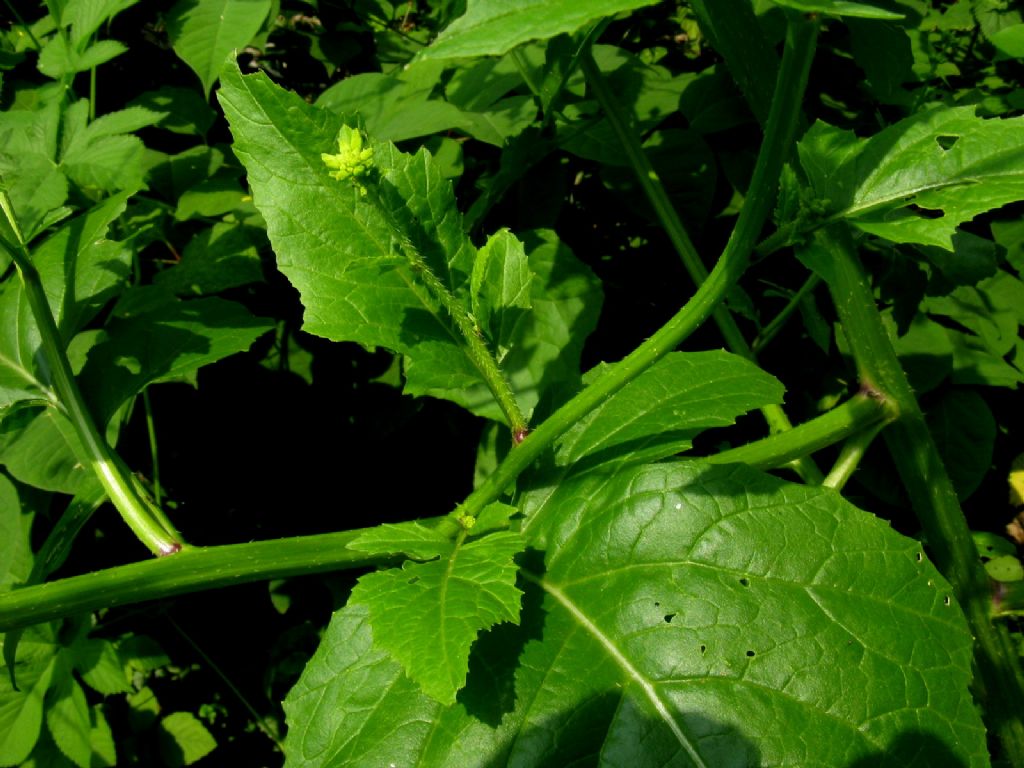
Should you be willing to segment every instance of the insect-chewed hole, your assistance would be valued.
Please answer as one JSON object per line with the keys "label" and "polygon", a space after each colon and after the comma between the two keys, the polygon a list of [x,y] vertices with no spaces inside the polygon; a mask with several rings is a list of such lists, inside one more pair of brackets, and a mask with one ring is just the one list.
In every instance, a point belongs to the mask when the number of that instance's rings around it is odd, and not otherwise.
{"label": "insect-chewed hole", "polygon": [[703,644],[702,643],[699,647],[699,648],[701,655],[705,654],[707,650],[707,646]]}
{"label": "insect-chewed hole", "polygon": [[949,595],[946,595],[943,601],[945,606],[949,607],[952,603],[951,599]]}
{"label": "insect-chewed hole", "polygon": [[739,580],[739,584],[744,587],[748,587],[750,583],[748,578],[742,577]]}
{"label": "insect-chewed hole", "polygon": [[673,612],[664,616],[664,619],[665,623],[669,623],[670,624],[677,614],[677,613]]}
{"label": "insect-chewed hole", "polygon": [[940,135],[936,137],[936,141],[941,148],[945,151],[949,150],[956,144],[960,137],[953,135]]}
{"label": "insect-chewed hole", "polygon": [[945,213],[941,210],[923,208],[915,204],[911,204],[906,208],[920,218],[932,220],[944,218]]}
{"label": "insect-chewed hole", "polygon": [[916,555],[916,561],[920,563],[921,562],[923,562],[923,553],[921,552],[917,552]]}
{"label": "insect-chewed hole", "polygon": [[746,652],[746,656],[749,657],[754,657],[756,654],[754,650],[747,650]]}

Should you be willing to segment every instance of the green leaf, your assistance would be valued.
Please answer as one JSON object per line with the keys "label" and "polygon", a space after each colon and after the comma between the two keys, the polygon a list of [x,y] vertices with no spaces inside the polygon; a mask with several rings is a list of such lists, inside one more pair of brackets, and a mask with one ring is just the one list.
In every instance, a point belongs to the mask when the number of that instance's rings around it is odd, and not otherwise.
{"label": "green leaf", "polygon": [[54,643],[52,630],[48,624],[27,629],[21,642],[17,671],[18,690],[14,689],[7,668],[0,672],[0,765],[11,766],[19,765],[28,757],[39,738],[43,722],[43,709],[44,697],[53,680],[57,647]]}
{"label": "green leaf", "polygon": [[134,690],[126,675],[121,660],[113,643],[104,639],[93,638],[79,640],[70,648],[74,667],[85,683],[98,692],[105,695],[130,692]]}
{"label": "green leaf", "polygon": [[219,222],[211,227],[204,229],[191,238],[181,254],[181,260],[177,265],[156,274],[154,283],[180,296],[197,296],[217,293],[237,286],[263,281],[263,273],[258,249],[267,242],[265,233],[257,228],[234,222]]}
{"label": "green leaf", "polygon": [[1024,24],[1016,24],[1016,25],[1005,27],[989,37],[989,40],[1003,56],[1010,58],[1024,58]]}
{"label": "green leaf", "polygon": [[158,382],[187,380],[201,367],[246,349],[260,336],[274,326],[270,320],[254,316],[240,304],[217,298],[203,298],[166,304],[149,312],[131,317],[112,319],[108,325],[106,338],[90,350],[88,360],[79,377],[82,389],[101,428],[125,401],[149,385]]}
{"label": "green leaf", "polygon": [[574,32],[590,22],[609,16],[653,4],[653,0],[592,0],[586,4],[568,0],[522,0],[512,3],[501,0],[468,0],[466,13],[447,27],[432,44],[418,55],[418,60],[500,55],[525,42],[553,37],[560,34]]}
{"label": "green leaf", "polygon": [[368,133],[377,138],[396,142],[451,130],[460,130],[481,141],[497,146],[503,145],[508,138],[524,129],[537,115],[530,97],[518,97],[513,101],[491,105],[487,111],[470,111],[434,96],[444,66],[436,62],[415,63],[387,75],[373,72],[354,75],[334,84],[320,95],[315,104],[343,116],[359,115]]}
{"label": "green leaf", "polygon": [[376,644],[392,655],[428,695],[443,703],[452,703],[467,677],[469,650],[480,631],[502,622],[518,622],[520,591],[515,585],[517,568],[512,558],[522,549],[522,539],[513,532],[497,532],[475,540],[452,539],[414,524],[410,526],[389,526],[350,543],[350,548],[370,552],[399,552],[408,546],[420,557],[437,558],[424,562],[407,561],[402,568],[379,571],[362,577],[352,593],[351,602],[368,606]]}
{"label": "green leaf", "polygon": [[81,768],[89,768],[92,750],[90,740],[90,722],[89,709],[82,687],[72,678],[70,666],[62,655],[58,660],[55,684],[46,711],[46,722],[50,735],[64,756]]}
{"label": "green leaf", "polygon": [[174,712],[161,720],[159,726],[159,739],[160,751],[167,765],[176,768],[194,763],[212,752],[217,746],[216,741],[204,725],[192,713],[182,712]]}
{"label": "green leaf", "polygon": [[54,407],[48,407],[26,415],[13,425],[7,425],[0,454],[0,462],[14,478],[28,485],[50,491],[77,495],[96,477],[88,463],[89,459],[69,418]]}
{"label": "green leaf", "polygon": [[[522,411],[528,415],[545,399],[548,406],[562,402],[578,390],[580,358],[584,342],[596,325],[602,302],[601,282],[550,229],[522,232],[530,274],[530,311],[521,315],[511,329],[512,335],[496,342],[507,351],[500,362]],[[431,365],[430,376],[416,369],[419,357],[408,366],[406,392],[425,393],[451,400],[479,415],[504,423],[504,419],[489,390],[475,378],[473,372],[464,361],[451,355],[446,364]]]}
{"label": "green leaf", "polygon": [[[91,319],[122,288],[130,270],[130,251],[122,244],[104,239],[106,232],[112,221],[124,211],[128,194],[117,194],[67,223],[34,250],[32,260],[38,272],[59,329],[65,339],[69,339]],[[19,277],[14,274],[0,285],[0,410],[20,400],[47,400],[48,373],[38,365],[41,341]]]}
{"label": "green leaf", "polygon": [[203,86],[204,94],[207,98],[228,54],[247,45],[261,28],[272,5],[271,0],[180,0],[170,11],[167,18],[167,29],[174,51],[198,76]]}
{"label": "green leaf", "polygon": [[984,399],[972,390],[948,389],[937,403],[930,404],[926,413],[929,429],[933,436],[947,471],[961,501],[965,500],[978,488],[991,466],[997,427],[995,419]]}
{"label": "green leaf", "polygon": [[388,763],[422,766],[537,765],[594,764],[634,766],[763,764],[786,765],[987,765],[984,729],[969,693],[972,639],[959,608],[949,601],[950,588],[923,555],[919,543],[896,534],[885,522],[855,508],[829,490],[791,484],[740,466],[718,468],[693,460],[580,475],[537,503],[528,499],[525,532],[531,547],[544,551],[544,561],[524,563],[526,590],[520,627],[502,624],[475,644],[467,684],[455,704],[444,707],[422,694],[382,650],[363,605],[351,605],[335,614],[322,645],[284,704],[291,725],[285,745],[289,765],[321,767]]}
{"label": "green leaf", "polygon": [[133,99],[128,106],[139,106],[164,115],[158,123],[159,127],[180,134],[205,136],[215,121],[216,115],[204,98],[193,89],[170,87],[163,87],[153,91],[148,91]]}
{"label": "green leaf", "polygon": [[136,106],[105,115],[87,123],[89,103],[81,99],[65,111],[61,155],[61,167],[72,181],[86,189],[98,189],[110,192],[125,189],[133,191],[142,186],[144,145],[133,132],[156,123],[166,114]]}
{"label": "green leaf", "polygon": [[771,0],[777,5],[790,8],[805,13],[819,13],[832,16],[892,20],[904,19],[904,14],[893,12],[867,3],[853,2],[846,0]]}
{"label": "green leaf", "polygon": [[486,243],[477,253],[471,277],[471,292],[472,312],[488,340],[496,351],[499,362],[508,351],[516,326],[531,307],[530,285],[532,276],[524,246],[509,230],[503,229],[491,236]]}
{"label": "green leaf", "polygon": [[40,54],[38,64],[39,71],[51,78],[60,79],[66,76],[89,70],[115,58],[129,49],[121,43],[113,40],[103,40],[96,42],[81,50],[76,47],[70,47],[66,39],[60,35],[56,35],[47,42]]}
{"label": "green leaf", "polygon": [[9,581],[11,570],[15,563],[18,555],[18,546],[21,540],[21,510],[17,490],[12,482],[4,475],[0,475],[0,585],[6,585]]}
{"label": "green leaf", "polygon": [[656,460],[688,449],[694,436],[707,429],[732,424],[737,416],[767,404],[781,403],[784,389],[781,383],[749,361],[723,351],[668,354],[566,431],[558,441],[555,458],[559,466],[570,466],[589,456],[588,464],[597,464],[616,459],[637,462]]}
{"label": "green leaf", "polygon": [[63,8],[60,20],[61,25],[71,29],[71,42],[78,47],[88,42],[88,38],[98,31],[104,22],[126,9],[136,4],[139,0],[69,0]]}
{"label": "green leaf", "polygon": [[910,116],[866,140],[818,121],[798,145],[800,159],[816,196],[824,203],[830,218],[845,218],[865,232],[899,242],[924,244],[952,250],[952,237],[959,225],[984,212],[1024,198],[1024,145],[1018,140],[1024,129],[1024,117],[987,120],[974,116],[974,107],[937,108]]}

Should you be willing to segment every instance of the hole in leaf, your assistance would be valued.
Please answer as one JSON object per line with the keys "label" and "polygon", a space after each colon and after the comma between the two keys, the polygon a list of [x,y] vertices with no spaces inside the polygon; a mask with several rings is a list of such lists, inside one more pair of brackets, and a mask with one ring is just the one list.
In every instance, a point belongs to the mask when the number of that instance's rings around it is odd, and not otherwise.
{"label": "hole in leaf", "polygon": [[702,644],[700,646],[700,652],[703,656],[706,653],[707,649],[706,645]]}
{"label": "hole in leaf", "polygon": [[921,552],[917,552],[916,555],[916,559],[918,563],[923,562],[923,553]]}
{"label": "hole in leaf", "polygon": [[946,595],[943,601],[945,606],[947,606],[947,607],[951,605],[951,600],[950,596]]}
{"label": "hole in leaf", "polygon": [[675,613],[672,613],[665,615],[664,618],[665,623],[671,623],[674,618],[677,614]]}
{"label": "hole in leaf", "polygon": [[655,608],[660,608],[661,603],[657,601],[656,600],[654,604]]}
{"label": "hole in leaf", "polygon": [[921,218],[931,220],[944,218],[945,213],[941,210],[929,209],[923,208],[915,204],[911,204],[906,208]]}
{"label": "hole in leaf", "polygon": [[746,656],[749,657],[753,657],[756,655],[754,650],[747,650],[746,652]]}
{"label": "hole in leaf", "polygon": [[939,145],[944,151],[948,151],[956,144],[960,137],[953,135],[941,135],[936,137],[936,140]]}
{"label": "hole in leaf", "polygon": [[744,587],[748,587],[749,585],[749,580],[744,577],[739,579],[739,584]]}

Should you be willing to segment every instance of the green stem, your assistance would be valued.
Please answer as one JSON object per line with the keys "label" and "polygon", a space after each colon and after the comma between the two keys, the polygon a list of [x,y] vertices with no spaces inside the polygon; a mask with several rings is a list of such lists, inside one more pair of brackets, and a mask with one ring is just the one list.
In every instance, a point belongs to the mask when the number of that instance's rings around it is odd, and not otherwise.
{"label": "green stem", "polygon": [[777,334],[806,297],[811,294],[821,281],[819,276],[812,273],[775,318],[766,325],[752,344],[752,349],[755,354],[765,347]]}
{"label": "green stem", "polygon": [[455,513],[478,514],[482,508],[502,495],[515,478],[563,433],[607,398],[616,392],[679,344],[708,318],[746,269],[752,248],[772,208],[782,166],[791,148],[818,31],[818,23],[793,15],[788,26],[784,56],[771,113],[746,199],[734,229],[716,266],[682,309],[651,337],[560,408],[532,432],[460,506]]}
{"label": "green stem", "polygon": [[884,400],[865,393],[859,393],[849,400],[833,409],[787,431],[771,435],[760,440],[707,457],[710,463],[744,463],[762,469],[780,468],[798,457],[837,443],[852,436],[867,432],[892,418],[894,414]]}
{"label": "green stem", "polygon": [[391,562],[378,555],[372,556],[345,548],[366,530],[355,530],[343,532],[213,547],[189,547],[171,558],[153,559],[14,590],[0,596],[0,632],[60,618],[73,613],[87,612],[167,597],[203,589],[211,589],[255,581],[344,569],[367,567]]}
{"label": "green stem", "polygon": [[822,484],[837,491],[841,491],[859,465],[869,446],[886,425],[885,423],[880,423],[871,428],[853,436],[845,443],[837,460]]}
{"label": "green stem", "polygon": [[992,591],[956,494],[909,383],[895,353],[876,306],[869,281],[857,257],[852,235],[846,225],[833,225],[816,232],[814,247],[820,249],[818,261],[831,292],[863,384],[890,397],[901,417],[882,432],[925,534],[932,559],[952,586],[975,638],[976,689],[990,728],[997,734],[1010,765],[1024,766],[1024,682],[1016,650],[1005,627],[991,624]]}
{"label": "green stem", "polygon": [[481,335],[479,328],[470,314],[432,270],[384,200],[374,184],[368,183],[366,188],[369,197],[384,217],[416,276],[423,282],[433,299],[442,305],[454,323],[463,343],[463,348],[470,360],[480,373],[506,418],[515,440],[519,442],[526,433],[528,425],[511,388],[500,367]]}
{"label": "green stem", "polygon": [[[695,285],[699,286],[707,279],[708,273],[657,173],[645,152],[626,112],[615,96],[593,58],[589,50],[580,63],[587,81],[596,96],[618,139],[645,195]],[[734,353],[752,361],[756,358],[727,306],[722,302],[714,309],[712,316],[729,349]],[[760,408],[771,432],[778,433],[792,429],[792,424],[780,405],[770,404]],[[795,471],[808,483],[819,484],[823,479],[821,472],[808,456],[801,455],[793,458]]]}
{"label": "green stem", "polygon": [[162,492],[160,480],[160,471],[155,422],[148,388],[143,390],[142,394],[151,460],[153,491],[154,501],[157,506],[162,506]]}
{"label": "green stem", "polygon": [[72,423],[94,470],[109,498],[141,541],[156,555],[167,555],[180,551],[184,541],[163,514],[141,494],[139,485],[100,434],[77,385],[56,324],[38,273],[31,261],[9,199],[4,191],[0,190],[0,204],[18,240],[10,254],[21,277],[27,300],[40,334],[44,357],[57,398],[57,404],[66,414]]}

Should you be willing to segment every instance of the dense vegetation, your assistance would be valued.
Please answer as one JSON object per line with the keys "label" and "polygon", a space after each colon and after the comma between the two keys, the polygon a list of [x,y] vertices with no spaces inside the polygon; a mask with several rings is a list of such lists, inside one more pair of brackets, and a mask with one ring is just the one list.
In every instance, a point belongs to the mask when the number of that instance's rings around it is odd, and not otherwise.
{"label": "dense vegetation", "polygon": [[1024,362],[1024,17],[1010,0],[524,0],[292,2],[288,0],[53,0],[6,4],[0,35],[0,625],[0,766],[227,765],[1024,766],[1021,526]]}

